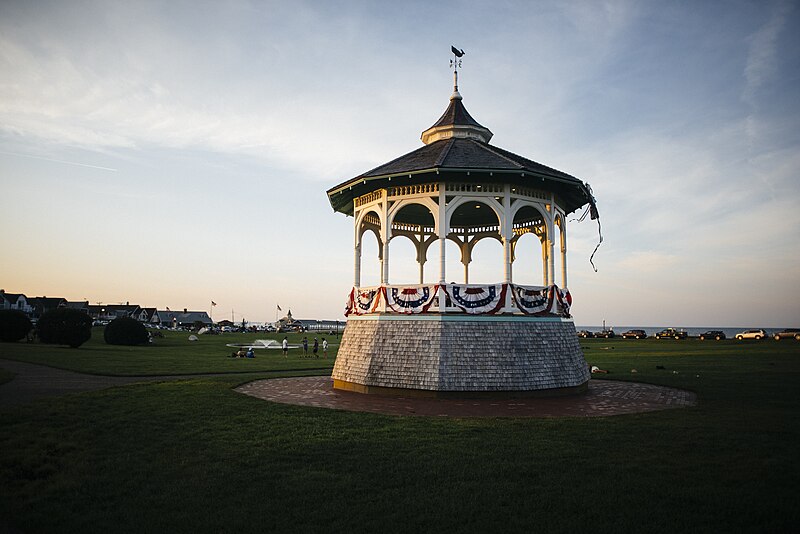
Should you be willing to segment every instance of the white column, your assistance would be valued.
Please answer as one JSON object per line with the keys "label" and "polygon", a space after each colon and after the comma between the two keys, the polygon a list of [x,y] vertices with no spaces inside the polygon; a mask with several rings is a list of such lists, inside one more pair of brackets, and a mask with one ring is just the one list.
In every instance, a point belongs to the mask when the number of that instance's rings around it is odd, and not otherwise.
{"label": "white column", "polygon": [[542,269],[542,275],[543,273],[542,284],[546,287],[548,284],[548,277],[549,279],[548,268],[549,263],[548,258],[548,252],[547,239],[545,235],[540,237],[541,245]]}
{"label": "white column", "polygon": [[510,185],[506,184],[504,190],[502,219],[500,223],[504,257],[504,280],[507,284],[512,282],[511,242],[513,221],[510,218]]}
{"label": "white column", "polygon": [[[511,239],[513,235],[513,220],[511,217],[511,186],[507,183],[504,187],[503,205],[502,218],[500,222],[500,226],[504,258],[504,282],[510,285],[513,281],[512,268],[512,248]],[[512,314],[515,310],[512,305],[512,293],[510,289],[506,292],[504,307],[503,312]]]}
{"label": "white column", "polygon": [[354,248],[354,287],[360,287],[361,267],[361,244],[357,243]]}
{"label": "white column", "polygon": [[420,285],[424,284],[424,266],[425,260],[423,257],[423,251],[425,244],[425,237],[423,233],[420,233],[415,243],[417,255],[416,256],[418,262],[419,268],[419,283]]}
{"label": "white column", "polygon": [[382,252],[381,277],[381,284],[389,284],[389,244],[391,236],[391,229],[388,214],[388,203],[385,199],[381,206],[382,217],[381,224]]}
{"label": "white column", "polygon": [[566,290],[567,286],[567,249],[566,220],[562,216],[561,240],[561,244],[562,278],[562,288]]}
{"label": "white column", "polygon": [[383,254],[382,265],[381,282],[383,284],[389,284],[389,242],[387,237],[383,245]]}
{"label": "white column", "polygon": [[547,242],[548,250],[548,285],[555,284],[554,241],[553,239],[555,228],[554,222],[551,214],[548,214],[548,220],[547,222],[548,228],[547,232],[548,236]]}
{"label": "white column", "polygon": [[439,193],[438,212],[436,216],[438,220],[436,221],[439,233],[440,255],[440,271],[439,282],[441,286],[438,292],[439,302],[439,311],[443,314],[446,310],[446,299],[445,292],[443,287],[446,283],[446,237],[449,226],[447,219],[446,208],[446,199],[445,182],[439,183]]}

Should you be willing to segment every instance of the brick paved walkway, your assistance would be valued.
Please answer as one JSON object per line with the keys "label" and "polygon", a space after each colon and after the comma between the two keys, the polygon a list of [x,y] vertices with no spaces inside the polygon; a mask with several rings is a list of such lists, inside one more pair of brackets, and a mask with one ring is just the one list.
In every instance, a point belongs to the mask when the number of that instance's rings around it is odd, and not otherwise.
{"label": "brick paved walkway", "polygon": [[587,394],[574,396],[546,398],[494,399],[450,399],[418,398],[372,395],[333,390],[331,377],[298,377],[257,380],[235,388],[238,392],[262,399],[279,403],[396,415],[438,416],[451,417],[556,417],[565,416],[588,417],[638,413],[696,405],[696,395],[688,391],[640,383],[606,380],[590,380]]}

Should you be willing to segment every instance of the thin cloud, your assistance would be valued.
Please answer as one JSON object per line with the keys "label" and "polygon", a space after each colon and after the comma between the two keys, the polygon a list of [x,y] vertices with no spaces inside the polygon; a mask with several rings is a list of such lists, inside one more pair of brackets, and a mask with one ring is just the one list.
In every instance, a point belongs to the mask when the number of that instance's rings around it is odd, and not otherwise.
{"label": "thin cloud", "polygon": [[26,154],[0,151],[0,154],[25,158],[34,159],[68,165],[83,167],[113,172],[118,172],[118,169],[107,167],[76,162],[67,161],[58,159]]}
{"label": "thin cloud", "polygon": [[761,87],[773,79],[777,71],[777,59],[776,46],[779,36],[785,25],[785,21],[794,7],[788,2],[780,2],[774,10],[769,20],[757,31],[748,38],[749,44],[747,59],[743,74],[746,81],[742,96],[743,100],[751,105],[755,105],[756,94]]}

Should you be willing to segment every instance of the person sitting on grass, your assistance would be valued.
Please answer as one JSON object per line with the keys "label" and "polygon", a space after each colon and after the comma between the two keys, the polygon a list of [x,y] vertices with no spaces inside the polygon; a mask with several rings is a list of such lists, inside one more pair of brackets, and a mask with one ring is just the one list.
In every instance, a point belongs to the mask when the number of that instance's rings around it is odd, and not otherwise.
{"label": "person sitting on grass", "polygon": [[246,352],[245,348],[241,348],[237,353],[237,357],[240,358],[245,358],[246,356],[247,350]]}
{"label": "person sitting on grass", "polygon": [[254,350],[252,347],[248,349],[246,355],[247,358],[255,358],[255,355]]}

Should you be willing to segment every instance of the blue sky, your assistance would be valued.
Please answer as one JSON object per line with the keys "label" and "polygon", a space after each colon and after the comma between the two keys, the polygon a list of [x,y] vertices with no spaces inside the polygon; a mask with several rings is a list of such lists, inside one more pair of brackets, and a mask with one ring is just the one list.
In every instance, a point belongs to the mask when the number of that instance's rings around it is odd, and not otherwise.
{"label": "blue sky", "polygon": [[[468,111],[495,134],[491,143],[587,180],[597,196],[605,240],[595,259],[598,273],[587,262],[598,236],[591,221],[569,224],[569,281],[577,324],[709,326],[800,326],[800,5],[796,2],[111,2],[3,2],[0,6],[0,97],[1,287],[9,291],[110,303],[129,301],[148,306],[205,309],[216,300],[215,316],[274,321],[276,304],[300,317],[339,318],[352,281],[352,219],[331,211],[326,189],[420,146],[419,134],[438,119],[451,93],[450,44],[466,49],[459,85]],[[477,282],[502,280],[499,245],[480,243],[471,276]],[[392,241],[392,283],[415,282],[416,270],[408,243]],[[517,281],[536,283],[539,260],[532,250],[520,252]],[[372,243],[365,245],[365,278],[377,274]],[[461,270],[448,249],[455,281]]]}

